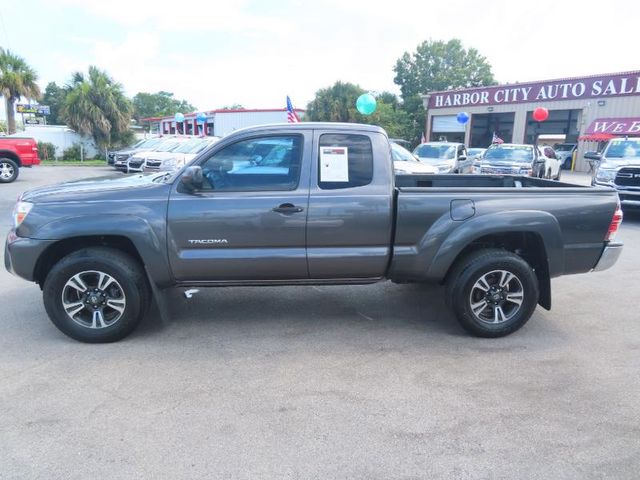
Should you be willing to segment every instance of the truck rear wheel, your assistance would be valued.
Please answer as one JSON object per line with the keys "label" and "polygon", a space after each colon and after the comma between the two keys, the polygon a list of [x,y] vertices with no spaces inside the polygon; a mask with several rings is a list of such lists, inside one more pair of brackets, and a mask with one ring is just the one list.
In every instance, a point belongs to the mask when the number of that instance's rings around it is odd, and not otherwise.
{"label": "truck rear wheel", "polygon": [[137,326],[146,312],[150,302],[150,289],[142,266],[133,258],[117,250],[103,247],[95,247],[80,250],[70,254],[56,263],[47,276],[43,288],[43,298],[47,313],[54,325],[66,335],[80,341],[90,343],[102,343],[118,341],[131,333]]}
{"label": "truck rear wheel", "polygon": [[472,253],[460,260],[454,268],[447,282],[447,298],[459,322],[464,329],[476,336],[492,338],[504,336],[514,332],[523,326],[532,315],[538,302],[539,292],[537,277],[529,264],[516,254],[500,249],[484,249]]}
{"label": "truck rear wheel", "polygon": [[17,163],[13,160],[9,158],[0,158],[0,183],[10,183],[14,181],[18,178],[19,172],[19,168]]}

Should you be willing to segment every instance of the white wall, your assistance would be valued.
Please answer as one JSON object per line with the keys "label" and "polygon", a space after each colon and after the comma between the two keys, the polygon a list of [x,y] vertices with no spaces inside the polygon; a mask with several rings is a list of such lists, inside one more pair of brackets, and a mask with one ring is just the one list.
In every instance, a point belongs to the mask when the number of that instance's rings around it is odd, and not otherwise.
{"label": "white wall", "polygon": [[263,112],[252,112],[216,112],[214,118],[214,136],[223,136],[241,128],[260,125],[276,123],[287,123],[287,115],[286,111]]}
{"label": "white wall", "polygon": [[83,144],[84,148],[84,158],[93,158],[98,152],[91,138],[81,136],[66,126],[52,125],[25,125],[25,132],[17,132],[16,136],[26,136],[34,138],[37,141],[48,142],[54,144],[56,148],[56,157],[59,158],[62,156],[64,150],[70,147],[75,143]]}

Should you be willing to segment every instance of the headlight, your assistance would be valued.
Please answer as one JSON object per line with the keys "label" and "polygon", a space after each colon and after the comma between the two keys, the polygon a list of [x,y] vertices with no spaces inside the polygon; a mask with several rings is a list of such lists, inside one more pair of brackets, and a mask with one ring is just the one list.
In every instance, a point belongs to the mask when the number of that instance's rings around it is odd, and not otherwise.
{"label": "headlight", "polygon": [[606,183],[612,183],[614,180],[617,173],[617,169],[607,169],[599,168],[596,175],[596,181]]}
{"label": "headlight", "polygon": [[531,176],[533,171],[531,167],[520,167],[519,175]]}
{"label": "headlight", "polygon": [[13,215],[14,227],[17,228],[24,220],[33,207],[32,203],[22,201],[18,201],[15,206],[13,211]]}

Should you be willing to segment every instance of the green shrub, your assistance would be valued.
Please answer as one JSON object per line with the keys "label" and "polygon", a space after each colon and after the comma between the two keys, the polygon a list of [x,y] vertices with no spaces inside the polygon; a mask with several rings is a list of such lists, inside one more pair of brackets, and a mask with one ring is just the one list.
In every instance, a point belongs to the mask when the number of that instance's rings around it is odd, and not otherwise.
{"label": "green shrub", "polygon": [[81,158],[81,147],[79,143],[74,143],[74,144],[63,151],[62,159],[65,160],[80,160]]}
{"label": "green shrub", "polygon": [[41,141],[37,143],[37,145],[39,158],[43,160],[54,160],[56,151],[54,144],[49,142],[43,142]]}

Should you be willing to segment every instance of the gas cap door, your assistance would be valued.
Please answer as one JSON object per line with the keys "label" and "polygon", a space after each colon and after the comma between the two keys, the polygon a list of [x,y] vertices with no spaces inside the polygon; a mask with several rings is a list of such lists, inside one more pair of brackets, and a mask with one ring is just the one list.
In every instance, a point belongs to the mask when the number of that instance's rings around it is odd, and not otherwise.
{"label": "gas cap door", "polygon": [[472,217],[475,215],[475,205],[473,201],[468,199],[456,199],[451,201],[450,207],[450,211],[451,219],[455,221],[463,221]]}

